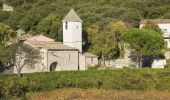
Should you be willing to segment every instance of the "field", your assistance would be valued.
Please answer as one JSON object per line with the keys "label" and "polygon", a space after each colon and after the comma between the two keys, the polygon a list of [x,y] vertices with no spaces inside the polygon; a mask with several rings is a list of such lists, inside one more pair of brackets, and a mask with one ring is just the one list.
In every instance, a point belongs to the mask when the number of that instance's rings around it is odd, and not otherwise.
{"label": "field", "polygon": [[[135,94],[140,95],[136,97],[140,97],[144,96],[145,98],[149,98],[150,95],[157,98],[156,96],[161,97],[166,97],[169,95],[168,91],[170,91],[170,69],[132,69],[126,68],[124,69],[116,69],[98,70],[76,71],[51,72],[51,73],[46,72],[40,73],[27,74],[23,74],[21,78],[16,75],[10,74],[12,75],[8,75],[4,74],[0,75],[0,98],[20,98],[24,97],[28,94],[32,93],[33,94],[41,93],[40,94],[48,91],[52,91],[54,92],[49,92],[49,95],[53,95],[53,94],[61,96],[62,94],[69,95],[70,92],[71,97],[76,97],[80,98],[87,97],[89,93],[89,98],[100,97],[105,98],[109,97],[113,98],[114,96],[118,95],[118,97],[122,98],[127,95],[125,94],[131,95],[128,97],[134,97],[133,95]],[[110,96],[108,96],[104,94],[108,94]],[[44,97],[42,96],[36,96],[39,97]],[[56,92],[58,94],[55,94],[55,90]],[[47,97],[49,96],[44,95]]]}
{"label": "field", "polygon": [[169,100],[170,98],[170,92],[166,91],[147,91],[117,91],[113,90],[95,89],[80,89],[72,88],[68,89],[69,88],[65,89],[60,89],[53,91],[49,92],[45,92],[34,94],[30,94],[26,96],[31,100],[64,100]]}

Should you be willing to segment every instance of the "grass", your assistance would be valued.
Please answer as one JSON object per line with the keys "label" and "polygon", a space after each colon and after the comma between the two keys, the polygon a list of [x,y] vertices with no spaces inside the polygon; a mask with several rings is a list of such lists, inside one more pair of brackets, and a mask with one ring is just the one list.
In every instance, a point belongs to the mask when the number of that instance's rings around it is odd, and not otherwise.
{"label": "grass", "polygon": [[95,89],[86,89],[70,88],[66,88],[64,89],[60,89],[53,91],[48,92],[44,92],[33,94],[28,94],[27,97],[28,98],[31,100],[169,100],[170,98],[170,92],[166,91],[119,91],[113,90]]}

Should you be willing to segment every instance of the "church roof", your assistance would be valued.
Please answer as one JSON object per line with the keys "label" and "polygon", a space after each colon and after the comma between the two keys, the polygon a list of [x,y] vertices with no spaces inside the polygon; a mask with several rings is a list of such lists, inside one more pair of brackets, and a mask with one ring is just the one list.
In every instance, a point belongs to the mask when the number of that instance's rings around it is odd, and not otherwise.
{"label": "church roof", "polygon": [[49,38],[41,34],[39,35],[37,35],[30,38],[27,38],[28,41],[48,41],[51,42],[49,41],[53,42],[55,40],[50,38]]}
{"label": "church roof", "polygon": [[80,18],[74,10],[75,9],[71,9],[69,12],[62,21],[63,22],[82,22],[81,18]]}
{"label": "church roof", "polygon": [[27,41],[29,40],[25,41],[26,43],[36,47],[39,48],[41,48],[53,50],[78,50],[75,48],[73,48],[65,45],[61,42],[45,41]]}
{"label": "church roof", "polygon": [[89,57],[97,57],[99,56],[86,52],[82,54],[84,55],[82,56]]}
{"label": "church roof", "polygon": [[145,24],[147,21],[151,21],[157,24],[168,23],[170,23],[170,19],[144,19],[146,20],[143,20],[142,19],[141,24]]}

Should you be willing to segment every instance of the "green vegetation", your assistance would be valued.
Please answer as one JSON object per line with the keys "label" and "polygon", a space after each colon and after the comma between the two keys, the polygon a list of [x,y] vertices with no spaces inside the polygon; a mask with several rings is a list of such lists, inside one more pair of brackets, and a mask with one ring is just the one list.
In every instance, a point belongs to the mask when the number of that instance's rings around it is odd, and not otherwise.
{"label": "green vegetation", "polygon": [[162,35],[162,31],[159,27],[158,25],[153,22],[148,20],[142,28],[145,29],[153,30],[154,31]]}
{"label": "green vegetation", "polygon": [[[82,0],[84,1],[78,0],[39,0],[2,0],[6,3],[14,7],[14,12],[4,12],[0,11],[0,21],[10,26],[15,30],[19,28],[24,29],[27,33],[36,34],[42,33],[47,36],[53,38],[58,41],[62,41],[62,27],[61,22],[64,17],[69,11],[72,8],[74,8],[83,21],[83,38],[87,41],[86,47],[87,51],[91,52],[95,54],[99,55],[100,58],[112,59],[118,58],[118,57],[122,56],[122,51],[120,50],[121,46],[118,44],[114,35],[125,31],[128,25],[128,28],[136,27],[137,28],[141,19],[167,18],[170,18],[170,14],[166,13],[170,11],[170,1],[164,0],[134,0],[100,0],[96,2],[96,0]],[[103,43],[103,48],[99,44]]]}
{"label": "green vegetation", "polygon": [[147,55],[155,55],[159,56],[163,54],[164,44],[164,40],[162,36],[158,33],[154,31],[145,29],[131,29],[129,30],[123,34],[123,38],[126,43],[130,44],[131,48],[135,50],[134,53],[136,55],[139,62],[139,66],[142,67],[142,58]]}
{"label": "green vegetation", "polygon": [[91,25],[91,26],[87,28],[87,32],[89,37],[89,47],[88,51],[93,53],[94,54],[98,55],[103,58],[102,60],[108,59],[112,59],[120,57],[120,47],[121,49],[120,44],[121,34],[127,30],[127,27],[125,23],[121,21],[113,21],[109,22],[105,27],[100,27],[96,25]]}
{"label": "green vegetation", "polygon": [[164,0],[148,0],[150,1],[144,0],[108,0],[110,1],[100,0],[99,1],[93,0],[90,1],[86,0],[82,1],[78,0],[45,0],[14,0],[16,1],[8,0],[4,0],[6,3],[12,5],[14,8],[14,12],[13,12],[9,14],[0,14],[2,19],[0,19],[0,21],[5,23],[11,26],[16,29],[17,27],[25,29],[26,31],[30,31],[33,34],[41,32],[48,36],[56,39],[57,40],[62,40],[61,36],[63,36],[59,33],[62,33],[61,21],[71,8],[74,8],[78,14],[84,21],[84,29],[85,31],[88,26],[93,25],[104,26],[109,22],[115,19],[121,20],[125,22],[130,26],[134,27],[138,27],[141,19],[156,18],[170,18],[170,13],[166,13],[170,11],[170,1]]}
{"label": "green vegetation", "polygon": [[96,71],[96,70],[85,71],[73,72],[75,71],[67,72],[60,72],[44,73],[24,74],[22,78],[18,78],[17,76],[13,75],[0,75],[0,96],[2,97],[19,96],[23,96],[26,94],[24,93],[34,92],[49,91],[62,88],[80,88],[84,89],[93,88],[103,89],[124,90],[143,90],[141,91],[148,90],[161,90],[159,91],[166,90],[170,91],[170,70],[168,69],[117,69],[115,70],[100,70]]}

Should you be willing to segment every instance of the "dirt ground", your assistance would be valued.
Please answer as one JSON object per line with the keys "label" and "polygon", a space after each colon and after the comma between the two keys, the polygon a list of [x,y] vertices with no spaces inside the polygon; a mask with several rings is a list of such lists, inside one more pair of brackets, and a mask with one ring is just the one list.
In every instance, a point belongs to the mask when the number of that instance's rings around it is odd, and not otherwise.
{"label": "dirt ground", "polygon": [[73,88],[69,89],[59,89],[54,91],[48,92],[39,93],[35,94],[28,94],[28,99],[33,100],[170,100],[170,92],[166,91],[116,91],[112,90],[94,89],[78,89]]}

